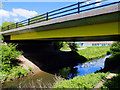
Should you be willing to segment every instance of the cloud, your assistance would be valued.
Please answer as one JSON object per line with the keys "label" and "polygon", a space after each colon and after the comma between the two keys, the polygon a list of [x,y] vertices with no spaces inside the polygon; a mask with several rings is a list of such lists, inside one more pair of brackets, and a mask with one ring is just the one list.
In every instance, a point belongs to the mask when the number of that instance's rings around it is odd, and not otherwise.
{"label": "cloud", "polygon": [[12,12],[10,12],[10,15],[14,16],[18,16],[16,13]]}
{"label": "cloud", "polygon": [[[13,8],[12,11],[8,11],[3,9],[0,9],[0,18],[5,18],[5,19],[10,17],[11,16],[15,17],[20,16],[27,18],[33,17],[34,16],[38,14],[36,11],[31,11],[19,8],[20,9],[17,9]],[[16,20],[17,20],[17,19],[16,18]]]}
{"label": "cloud", "polygon": [[23,17],[28,18],[32,17],[38,14],[36,11],[31,11],[19,8],[20,9],[16,9],[14,7],[11,13],[12,16],[18,16],[18,15]]}
{"label": "cloud", "polygon": [[[97,6],[98,6],[102,3],[96,3],[98,4],[94,4]],[[96,0],[96,2],[102,1],[100,0]]]}
{"label": "cloud", "polygon": [[6,17],[4,18],[9,18],[10,14],[9,16],[9,11],[8,11],[1,9],[0,10],[0,18]]}
{"label": "cloud", "polygon": [[17,22],[20,20],[18,18],[14,18],[14,21]]}

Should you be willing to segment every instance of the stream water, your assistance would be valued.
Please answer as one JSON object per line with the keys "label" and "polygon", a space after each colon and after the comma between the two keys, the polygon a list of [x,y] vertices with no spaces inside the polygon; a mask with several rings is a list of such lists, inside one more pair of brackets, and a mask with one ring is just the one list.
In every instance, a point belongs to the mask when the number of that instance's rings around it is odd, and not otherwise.
{"label": "stream water", "polygon": [[[52,72],[53,73],[61,76],[67,79],[70,79],[79,75],[82,76],[80,75],[84,75],[90,73],[96,72],[96,71],[101,69],[104,68],[104,63],[106,58],[110,57],[112,55],[108,55],[103,58],[98,59],[94,60],[92,60],[83,64],[78,63],[78,64],[79,65],[75,66],[64,67],[56,71]],[[19,88],[21,87],[20,84],[23,86],[26,85],[28,87],[33,86],[38,87],[39,87],[39,83],[42,82],[43,85],[44,83],[44,87],[45,85],[47,89],[47,84],[51,84],[52,85],[55,81],[55,75],[42,71],[40,73],[34,74],[23,78],[8,82],[3,85],[3,87],[11,88],[12,86],[12,88],[19,87]],[[33,88],[35,87],[31,87]]]}

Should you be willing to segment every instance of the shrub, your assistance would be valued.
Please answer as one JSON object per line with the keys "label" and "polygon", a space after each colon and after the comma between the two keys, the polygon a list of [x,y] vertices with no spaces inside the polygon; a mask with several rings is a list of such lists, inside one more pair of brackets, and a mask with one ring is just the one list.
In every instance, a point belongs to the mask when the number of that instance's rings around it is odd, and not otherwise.
{"label": "shrub", "polygon": [[69,80],[61,80],[54,84],[53,87],[54,88],[91,88],[95,87],[98,83],[104,79],[105,79],[105,77],[110,73],[97,73],[95,74],[94,72],[93,74],[89,74],[84,76],[79,76]]}
{"label": "shrub", "polygon": [[120,88],[120,74],[118,74],[115,76],[110,80],[106,81],[102,87],[100,87],[101,89],[106,88],[113,90],[111,89],[115,88],[113,89],[118,88]]}
{"label": "shrub", "polygon": [[110,51],[113,53],[120,52],[120,41],[115,41],[117,42],[114,42],[110,48]]}
{"label": "shrub", "polygon": [[29,66],[28,69],[29,72],[33,72],[32,68]]}
{"label": "shrub", "polygon": [[16,46],[18,45],[13,44],[10,44],[6,45],[0,45],[1,52],[0,53],[0,58],[2,58],[2,62],[0,64],[1,69],[0,78],[2,83],[4,83],[7,78],[8,78],[8,81],[13,79],[12,78],[12,77],[17,78],[24,76],[28,75],[27,74],[27,70],[23,68],[17,64],[18,62],[18,60],[16,59],[20,54],[21,56],[22,52],[17,50],[16,51]]}
{"label": "shrub", "polygon": [[117,52],[113,54],[112,55],[111,57],[106,59],[105,64],[105,68],[103,69],[108,70],[115,69],[117,65],[118,67],[120,64],[120,52]]}
{"label": "shrub", "polygon": [[1,67],[2,71],[10,71],[10,70],[13,66],[17,65],[17,59],[16,59],[20,54],[21,56],[22,52],[16,50],[16,46],[18,45],[13,44],[10,44],[6,45],[1,45],[2,47],[1,53],[2,55],[1,54],[2,60],[2,67],[1,65],[2,69]]}

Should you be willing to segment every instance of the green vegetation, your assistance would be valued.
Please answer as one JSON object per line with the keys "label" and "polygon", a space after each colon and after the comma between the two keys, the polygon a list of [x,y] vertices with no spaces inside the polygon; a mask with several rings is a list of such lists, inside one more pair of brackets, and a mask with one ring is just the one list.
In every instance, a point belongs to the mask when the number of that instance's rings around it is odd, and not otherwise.
{"label": "green vegetation", "polygon": [[[4,22],[2,23],[2,27],[5,27],[1,30],[3,31],[7,30],[9,28],[10,29],[14,29],[16,27],[15,23],[10,21],[11,22]],[[8,27],[8,25],[11,25],[11,24],[13,25]]]}
{"label": "green vegetation", "polygon": [[100,87],[101,89],[105,88],[110,89],[116,88],[120,88],[120,74],[118,74],[115,76],[110,80],[106,81],[102,87]]}
{"label": "green vegetation", "polygon": [[73,42],[62,42],[63,44],[61,48],[60,49],[61,51],[68,50],[75,51],[79,51],[76,49],[80,47],[79,46],[77,43]]}
{"label": "green vegetation", "polygon": [[97,74],[93,73],[91,74],[90,74],[83,76],[79,76],[69,80],[60,80],[52,86],[54,87],[52,88],[91,88],[95,87],[98,83],[104,79],[105,79],[105,77],[110,73],[95,73]]}
{"label": "green vegetation", "polygon": [[[77,48],[80,48],[78,44],[76,43],[63,42],[63,44],[60,49],[61,51],[68,50],[77,51],[78,54],[83,56],[88,59],[91,59],[99,57],[110,53],[110,46],[104,46],[98,47],[100,46],[90,47],[85,48],[87,49],[77,50]],[[73,47],[74,47],[74,48],[73,49]]]}
{"label": "green vegetation", "polygon": [[106,55],[108,50],[109,52],[110,50],[110,46],[103,46],[99,47],[95,46],[97,47],[88,47],[85,49],[84,49],[77,51],[79,54],[87,58],[88,59],[99,57],[103,55]]}
{"label": "green vegetation", "polygon": [[111,53],[112,51],[112,56],[111,57],[106,59],[105,63],[105,67],[104,70],[107,71],[114,71],[114,70],[118,71],[118,74],[111,79],[112,80],[109,80],[106,82],[104,84],[101,88],[105,88],[109,89],[116,88],[120,88],[120,65],[119,67],[120,63],[120,42],[118,41],[116,42],[114,42],[110,48]]}
{"label": "green vegetation", "polygon": [[120,52],[120,41],[115,41],[117,42],[114,42],[110,48],[110,50],[113,54],[119,52]]}
{"label": "green vegetation", "polygon": [[112,56],[111,57],[106,59],[105,64],[105,70],[110,71],[108,70],[113,70],[114,69],[120,65],[120,42],[118,41],[116,42],[114,42],[110,48],[111,53],[112,51]]}
{"label": "green vegetation", "polygon": [[17,45],[13,44],[10,44],[6,45],[0,45],[0,49],[1,47],[0,52],[0,58],[2,58],[2,62],[0,64],[1,69],[0,74],[0,79],[3,84],[6,79],[8,81],[16,78],[19,78],[23,76],[26,76],[28,72],[28,71],[21,66],[18,65],[18,62],[17,57],[23,53],[21,51],[17,51],[16,48]]}
{"label": "green vegetation", "polygon": [[111,70],[112,70],[119,66],[120,64],[120,52],[114,54],[113,53],[111,57],[106,59],[105,64],[105,68],[104,69],[108,71]]}

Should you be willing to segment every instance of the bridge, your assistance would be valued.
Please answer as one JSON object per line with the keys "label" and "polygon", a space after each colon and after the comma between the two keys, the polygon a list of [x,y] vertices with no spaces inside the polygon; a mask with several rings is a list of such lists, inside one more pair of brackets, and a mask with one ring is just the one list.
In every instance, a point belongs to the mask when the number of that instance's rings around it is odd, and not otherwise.
{"label": "bridge", "polygon": [[66,63],[66,64],[75,62],[75,54],[77,58],[79,56],[78,54],[74,52],[64,52],[57,50],[55,50],[53,42],[58,41],[105,41],[109,40],[111,41],[115,40],[119,40],[120,33],[119,30],[120,19],[119,16],[120,14],[119,9],[119,5],[120,1],[108,3],[104,3],[96,6],[96,4],[101,3],[107,0],[102,0],[100,1],[94,2],[87,4],[85,3],[87,2],[80,2],[58,9],[54,10],[38,16],[19,22],[13,24],[5,27],[2,27],[2,32],[0,33],[4,36],[4,40],[7,42],[18,43],[18,49],[23,51],[24,52],[24,56],[26,57],[37,65],[44,68],[45,71],[46,66],[51,67],[53,66],[56,67],[60,66]]}
{"label": "bridge", "polygon": [[16,23],[5,27],[2,27],[2,31],[1,34],[3,34],[6,39],[6,36],[8,40],[115,40],[119,38],[120,33],[118,29],[118,25],[120,21],[119,14],[119,1],[105,4],[88,8],[88,6],[94,5],[98,3],[101,3],[106,0],[101,0],[103,1],[99,1],[84,5],[82,4],[87,2],[79,2],[62,8],[48,12],[44,14]]}

